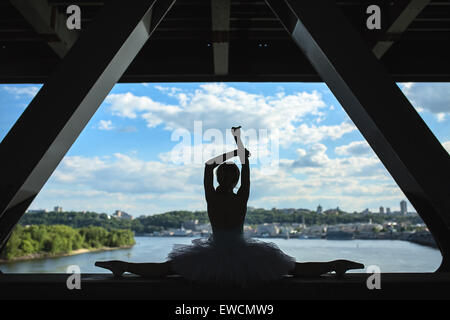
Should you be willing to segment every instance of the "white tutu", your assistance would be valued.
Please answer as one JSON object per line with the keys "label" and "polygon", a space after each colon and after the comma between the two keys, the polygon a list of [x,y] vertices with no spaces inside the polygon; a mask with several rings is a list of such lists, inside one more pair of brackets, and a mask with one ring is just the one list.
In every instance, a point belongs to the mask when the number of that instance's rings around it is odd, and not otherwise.
{"label": "white tutu", "polygon": [[294,269],[296,259],[283,253],[276,244],[242,237],[242,228],[237,229],[215,230],[209,239],[196,239],[192,241],[192,245],[176,245],[167,257],[171,261],[173,271],[192,281],[206,283],[211,283],[223,286],[247,286],[279,279]]}

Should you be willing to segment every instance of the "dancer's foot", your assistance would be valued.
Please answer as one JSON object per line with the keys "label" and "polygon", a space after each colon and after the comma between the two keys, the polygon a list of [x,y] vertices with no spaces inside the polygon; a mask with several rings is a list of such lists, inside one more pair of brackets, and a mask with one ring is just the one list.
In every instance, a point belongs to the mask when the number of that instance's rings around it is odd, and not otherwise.
{"label": "dancer's foot", "polygon": [[124,262],[120,261],[112,260],[114,261],[99,261],[95,262],[95,266],[107,269],[111,271],[115,277],[120,277],[125,271]]}
{"label": "dancer's foot", "polygon": [[337,260],[333,261],[334,265],[335,265],[334,270],[335,272],[337,277],[339,277],[343,276],[346,272],[347,271],[353,269],[363,269],[364,265],[363,264],[347,260]]}

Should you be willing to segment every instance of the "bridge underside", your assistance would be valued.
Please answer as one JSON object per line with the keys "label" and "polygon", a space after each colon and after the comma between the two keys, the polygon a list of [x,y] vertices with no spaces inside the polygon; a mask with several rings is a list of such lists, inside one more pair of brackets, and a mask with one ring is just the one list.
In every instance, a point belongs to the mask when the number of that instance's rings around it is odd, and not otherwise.
{"label": "bridge underside", "polygon": [[[389,12],[385,29],[375,32],[366,31],[363,9],[366,2],[317,0],[309,2],[288,0],[244,1],[215,1],[135,0],[132,8],[123,1],[108,1],[103,10],[103,1],[94,1],[90,7],[82,7],[86,29],[79,34],[68,34],[34,12],[43,12],[57,21],[66,2],[57,0],[12,1],[0,3],[0,23],[16,31],[0,31],[0,82],[19,83],[43,82],[44,85],[0,145],[0,165],[0,248],[5,244],[11,231],[114,85],[121,81],[143,82],[156,81],[324,81],[328,86],[427,225],[435,238],[443,257],[440,274],[414,274],[384,275],[383,291],[368,291],[365,284],[366,275],[352,275],[340,280],[325,278],[313,280],[288,280],[275,284],[272,291],[239,291],[242,298],[433,298],[446,297],[449,287],[450,253],[450,157],[397,86],[395,81],[450,81],[448,14],[449,6],[444,2],[419,0],[399,1],[385,12]],[[191,294],[193,287],[177,279],[156,280],[128,279],[113,281],[104,276],[84,275],[84,290],[71,292],[65,286],[66,275],[11,275],[0,276],[1,297],[112,298],[201,298],[227,298],[227,291],[202,292],[206,289],[200,286]],[[399,130],[400,122],[412,130]],[[29,31],[20,31],[20,20]]]}
{"label": "bridge underside", "polygon": [[366,299],[391,299],[395,300],[416,299],[448,299],[448,293],[450,289],[450,273],[426,273],[392,274],[386,273],[381,275],[381,289],[368,290],[366,283],[369,274],[349,274],[340,280],[332,276],[323,276],[319,278],[305,279],[298,279],[288,278],[260,287],[242,289],[232,288],[217,288],[206,285],[194,285],[177,276],[169,277],[165,279],[145,279],[133,276],[126,276],[121,279],[114,279],[112,275],[94,274],[83,274],[81,281],[81,290],[68,290],[66,284],[68,274],[9,274],[0,276],[0,299],[110,299],[133,300],[137,299],[160,300],[233,300],[243,299],[250,300],[286,300],[349,299],[353,300]]}
{"label": "bridge underside", "polygon": [[[259,81],[323,81],[286,32],[272,11],[263,0],[241,1],[235,0],[219,1],[225,5],[217,7],[215,1],[193,0],[178,0],[154,34],[151,42],[147,43],[118,82]],[[431,81],[450,81],[450,46],[444,45],[450,41],[450,4],[446,1],[424,0],[372,1],[368,4],[379,4],[382,14],[381,30],[369,30],[366,25],[368,1],[335,1],[353,27],[358,31],[368,49],[375,51],[394,81],[410,82]],[[57,66],[67,49],[61,48],[62,44],[73,44],[74,36],[57,28],[50,28],[44,21],[28,18],[31,10],[17,3],[25,1],[14,0],[0,2],[0,83],[44,83]],[[34,3],[47,2],[51,9],[64,16],[68,4],[79,4],[82,15],[82,32],[88,29],[108,1],[96,0],[89,1],[35,0]],[[228,24],[220,20],[221,10],[228,18]],[[110,20],[111,26],[116,22]],[[324,17],[316,17],[320,21]]]}

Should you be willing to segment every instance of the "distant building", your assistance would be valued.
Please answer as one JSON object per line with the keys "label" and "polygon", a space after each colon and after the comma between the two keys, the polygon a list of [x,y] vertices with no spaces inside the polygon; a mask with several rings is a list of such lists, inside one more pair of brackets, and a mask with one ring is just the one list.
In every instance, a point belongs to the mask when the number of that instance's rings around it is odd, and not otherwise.
{"label": "distant building", "polygon": [[277,210],[281,213],[286,214],[292,214],[296,212],[296,209],[294,208],[283,208],[285,209],[281,209]]}
{"label": "distant building", "polygon": [[329,215],[338,215],[340,213],[339,208],[335,208],[337,209],[329,209],[324,211],[324,214]]}
{"label": "distant building", "polygon": [[400,203],[400,211],[402,215],[406,215],[407,213],[407,202],[404,200],[403,199]]}
{"label": "distant building", "polygon": [[114,214],[112,216],[116,218],[131,220],[134,218],[129,214],[125,212],[120,210],[116,210]]}
{"label": "distant building", "polygon": [[54,208],[54,212],[60,213],[63,212],[63,208],[60,206],[55,206]]}
{"label": "distant building", "polygon": [[327,227],[325,226],[314,225],[309,227],[308,227],[303,230],[303,234],[309,238],[321,238],[327,231]]}
{"label": "distant building", "polygon": [[191,234],[192,234],[192,230],[186,229],[184,229],[183,227],[179,229],[176,229],[174,230],[172,235],[175,236],[187,236]]}
{"label": "distant building", "polygon": [[380,206],[379,211],[380,214],[385,214],[385,210],[383,206]]}
{"label": "distant building", "polygon": [[386,210],[386,214],[391,214],[391,211],[390,207],[387,207]]}
{"label": "distant building", "polygon": [[33,210],[29,210],[26,212],[31,213],[45,213],[48,211],[45,209],[35,209]]}
{"label": "distant building", "polygon": [[292,226],[280,226],[278,232],[278,234],[283,236],[287,238],[289,238],[289,235],[294,232],[294,230]]}
{"label": "distant building", "polygon": [[363,211],[361,212],[364,214],[371,214],[370,210],[367,208]]}
{"label": "distant building", "polygon": [[183,222],[182,227],[185,229],[196,231],[198,224],[198,220],[191,220]]}
{"label": "distant building", "polygon": [[203,234],[208,234],[212,233],[212,228],[209,222],[205,224],[198,224],[196,227],[196,231],[200,231],[202,235]]}
{"label": "distant building", "polygon": [[322,214],[323,213],[323,209],[321,205],[319,204],[316,211],[317,214]]}
{"label": "distant building", "polygon": [[279,227],[276,225],[272,223],[271,224],[265,223],[263,224],[257,225],[256,230],[256,235],[264,237],[265,236],[274,236],[278,235],[279,231]]}
{"label": "distant building", "polygon": [[256,229],[251,226],[246,225],[245,224],[243,228],[244,234],[244,236],[247,237],[252,237],[256,235]]}

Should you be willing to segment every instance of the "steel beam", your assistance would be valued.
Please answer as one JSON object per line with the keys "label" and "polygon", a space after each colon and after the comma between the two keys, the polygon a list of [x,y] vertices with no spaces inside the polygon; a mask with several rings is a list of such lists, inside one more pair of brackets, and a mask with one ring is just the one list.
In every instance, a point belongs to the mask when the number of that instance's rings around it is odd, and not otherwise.
{"label": "steel beam", "polygon": [[213,56],[214,68],[215,75],[227,75],[229,66],[229,43],[230,21],[230,0],[211,0],[212,33]]}
{"label": "steel beam", "polygon": [[176,0],[137,0],[130,4],[121,0],[112,0],[99,16],[81,36],[61,62],[57,69],[50,77],[9,132],[0,145],[0,204],[0,247],[3,246],[13,226],[17,223],[31,201],[36,196],[97,109],[115,84],[123,74]]}
{"label": "steel beam", "polygon": [[48,5],[47,0],[10,0],[11,4],[16,8],[35,30],[40,35],[48,39],[48,44],[59,57],[63,57],[69,50],[78,38],[78,30],[69,30],[66,26],[66,21],[67,17],[57,11],[57,7]]}
{"label": "steel beam", "polygon": [[265,0],[269,5],[296,43],[338,100],[424,221],[434,236],[443,256],[443,261],[438,271],[450,271],[450,157],[393,80],[389,77],[383,66],[368,48],[355,30],[351,26],[334,1],[328,0],[302,1],[285,0]]}
{"label": "steel beam", "polygon": [[373,48],[373,52],[377,58],[381,58],[389,49],[394,43],[408,27],[424,8],[429,4],[431,0],[411,0],[407,6],[402,11],[387,30],[382,40],[378,41]]}

